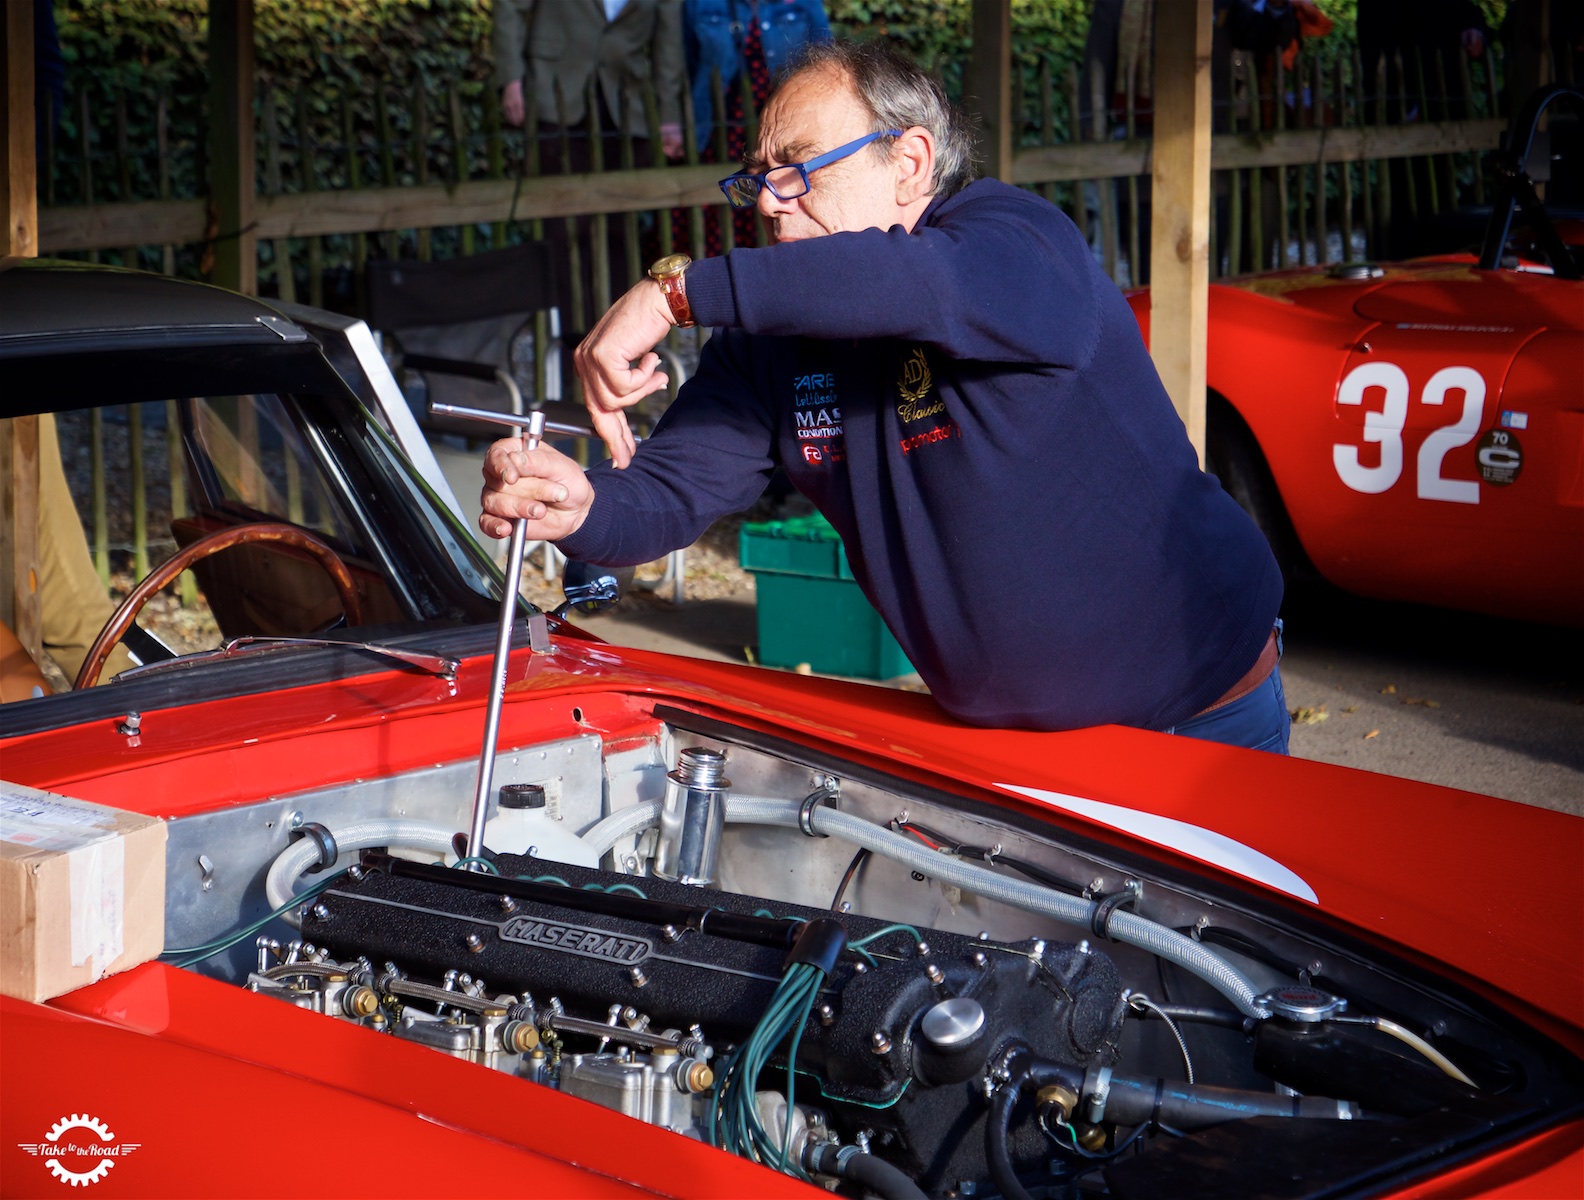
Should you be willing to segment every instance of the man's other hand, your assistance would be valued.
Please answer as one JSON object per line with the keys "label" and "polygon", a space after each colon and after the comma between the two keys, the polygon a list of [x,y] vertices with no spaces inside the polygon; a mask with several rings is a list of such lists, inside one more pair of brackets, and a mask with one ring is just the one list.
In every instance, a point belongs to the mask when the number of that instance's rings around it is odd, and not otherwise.
{"label": "man's other hand", "polygon": [[488,536],[501,539],[511,535],[511,520],[523,517],[527,522],[526,537],[531,541],[557,541],[579,529],[593,503],[594,491],[577,462],[549,446],[524,451],[522,439],[510,438],[495,442],[488,451],[483,466],[484,485],[481,498],[480,529]]}
{"label": "man's other hand", "polygon": [[522,79],[511,81],[504,86],[501,93],[501,105],[502,115],[509,126],[518,127],[523,125],[525,118],[525,106]]}
{"label": "man's other hand", "polygon": [[592,425],[605,444],[616,467],[624,468],[631,460],[636,444],[623,410],[668,387],[670,378],[660,369],[660,356],[652,351],[672,326],[671,313],[657,282],[645,278],[626,293],[605,314],[578,346],[574,355],[575,368],[582,383]]}

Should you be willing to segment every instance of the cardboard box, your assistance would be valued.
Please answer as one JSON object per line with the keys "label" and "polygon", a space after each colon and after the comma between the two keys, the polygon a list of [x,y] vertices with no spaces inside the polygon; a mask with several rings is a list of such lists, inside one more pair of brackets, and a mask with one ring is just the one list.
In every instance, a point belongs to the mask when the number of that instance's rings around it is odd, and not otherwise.
{"label": "cardboard box", "polygon": [[163,950],[166,828],[162,820],[0,781],[0,993],[35,1002],[55,997],[155,958]]}

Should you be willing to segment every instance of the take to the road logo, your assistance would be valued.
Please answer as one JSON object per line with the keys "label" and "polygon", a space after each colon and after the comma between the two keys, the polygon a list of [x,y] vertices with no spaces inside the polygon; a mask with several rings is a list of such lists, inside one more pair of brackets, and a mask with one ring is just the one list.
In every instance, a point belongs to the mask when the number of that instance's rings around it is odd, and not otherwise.
{"label": "take to the road logo", "polygon": [[141,1143],[117,1141],[111,1130],[96,1117],[83,1113],[60,1118],[38,1143],[18,1143],[19,1148],[42,1160],[47,1168],[60,1182],[75,1187],[84,1187],[102,1180],[117,1163],[138,1149]]}

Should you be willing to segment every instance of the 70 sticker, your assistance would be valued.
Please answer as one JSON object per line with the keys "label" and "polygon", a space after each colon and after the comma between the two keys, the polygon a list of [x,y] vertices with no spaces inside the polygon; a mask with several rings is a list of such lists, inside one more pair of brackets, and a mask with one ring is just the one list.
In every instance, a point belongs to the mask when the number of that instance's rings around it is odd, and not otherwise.
{"label": "70 sticker", "polygon": [[[1343,378],[1337,396],[1338,405],[1361,405],[1371,388],[1385,392],[1381,411],[1365,411],[1362,440],[1379,446],[1379,464],[1367,467],[1361,460],[1359,446],[1342,442],[1333,445],[1333,463],[1343,485],[1363,494],[1383,494],[1400,480],[1404,467],[1403,431],[1406,426],[1411,389],[1406,373],[1394,363],[1374,360],[1357,366]],[[1448,479],[1441,473],[1447,453],[1471,443],[1480,432],[1487,388],[1483,377],[1471,367],[1451,365],[1434,373],[1420,392],[1420,404],[1445,407],[1449,393],[1462,392],[1461,408],[1448,410],[1453,419],[1431,431],[1417,450],[1416,488],[1419,499],[1478,505],[1480,486],[1477,481]],[[1482,439],[1479,457],[1482,476],[1492,483],[1509,483],[1516,477],[1522,455],[1514,438],[1504,433],[1499,446]],[[1486,459],[1500,459],[1501,470],[1491,471],[1497,464]]]}

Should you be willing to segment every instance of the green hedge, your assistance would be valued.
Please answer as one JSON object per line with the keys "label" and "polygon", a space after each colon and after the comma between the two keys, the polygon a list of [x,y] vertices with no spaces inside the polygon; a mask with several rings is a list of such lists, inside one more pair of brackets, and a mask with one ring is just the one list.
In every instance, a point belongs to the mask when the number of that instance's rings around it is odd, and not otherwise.
{"label": "green hedge", "polygon": [[[355,173],[362,186],[414,182],[422,170],[433,180],[482,176],[512,165],[517,142],[499,139],[495,96],[490,85],[490,0],[255,0],[255,64],[261,97],[271,97],[283,189],[350,187]],[[55,144],[54,167],[42,185],[46,204],[149,198],[162,194],[162,165],[156,149],[156,111],[165,105],[167,141],[163,189],[175,196],[201,196],[205,173],[202,128],[206,81],[207,0],[55,0],[69,96]],[[826,0],[834,29],[854,38],[889,37],[938,75],[956,96],[971,43],[972,0]],[[1040,69],[1049,64],[1057,130],[1067,128],[1068,71],[1079,63],[1093,0],[1012,0],[1011,16],[1025,135],[1037,141],[1042,127]],[[1320,47],[1323,58],[1351,50],[1356,0],[1318,0],[1338,26]],[[452,133],[450,94],[454,89],[467,133],[459,150]],[[265,186],[269,138],[259,137],[260,185]],[[331,258],[346,261],[346,240],[332,238]],[[299,153],[300,131],[315,145],[312,156]],[[1494,19],[1500,16],[1501,0],[1484,0]],[[421,155],[416,134],[420,118],[426,135]]]}
{"label": "green hedge", "polygon": [[[365,181],[378,181],[385,164],[373,157],[381,144],[411,141],[413,96],[429,97],[431,138],[440,157],[433,169],[449,173],[447,89],[459,90],[465,124],[480,142],[495,120],[489,86],[491,21],[489,0],[256,0],[256,70],[261,89],[275,88],[293,107],[303,97],[311,136],[321,146],[345,146],[347,126],[341,97],[351,99],[353,140],[372,144]],[[152,197],[160,193],[155,127],[155,105],[165,96],[170,140],[169,186],[174,195],[199,195],[203,169],[200,130],[206,75],[207,0],[57,0],[56,8],[69,91],[47,202],[74,203],[85,199],[82,161],[84,96],[92,191],[95,200]],[[826,0],[834,28],[850,37],[891,37],[958,94],[970,42],[972,0]],[[1052,70],[1059,128],[1065,127],[1068,68],[1080,61],[1092,0],[1012,0],[1012,23],[1028,132],[1039,131],[1039,70],[1047,62]],[[1350,46],[1355,0],[1320,0],[1339,23],[1325,50]],[[317,186],[347,186],[348,165],[318,162]],[[397,180],[414,174],[409,151],[393,147]],[[124,108],[129,163],[118,156],[118,105]],[[281,115],[284,142],[296,143],[295,109]],[[481,143],[468,146],[470,172],[483,169],[486,152]],[[385,93],[388,109],[383,126],[373,98]],[[297,186],[289,160],[285,166],[288,188]]]}

